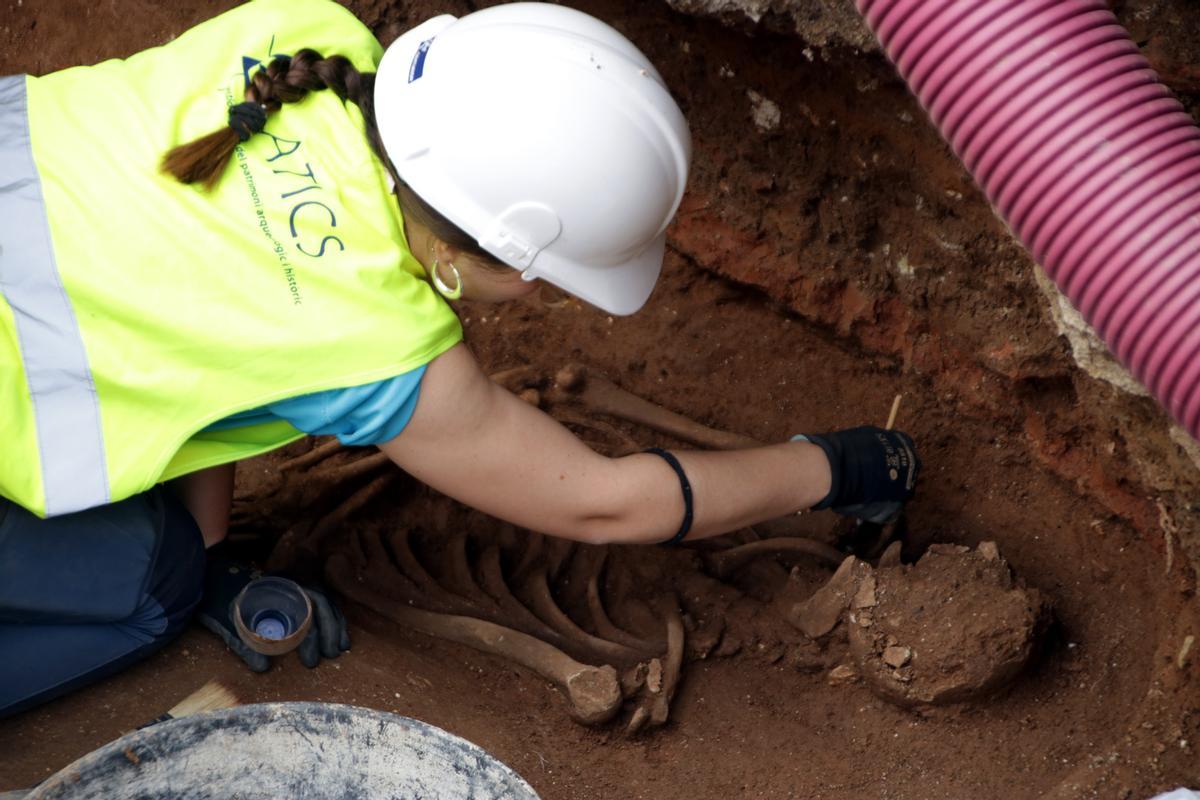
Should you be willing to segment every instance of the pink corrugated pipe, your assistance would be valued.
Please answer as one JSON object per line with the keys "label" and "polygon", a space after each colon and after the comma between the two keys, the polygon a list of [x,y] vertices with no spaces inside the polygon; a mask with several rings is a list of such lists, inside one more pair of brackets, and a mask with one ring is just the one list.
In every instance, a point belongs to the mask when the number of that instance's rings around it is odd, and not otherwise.
{"label": "pink corrugated pipe", "polygon": [[1102,0],[856,0],[858,9],[931,118],[1013,231],[1119,358],[1195,438],[1200,433],[1200,129],[1161,82]]}

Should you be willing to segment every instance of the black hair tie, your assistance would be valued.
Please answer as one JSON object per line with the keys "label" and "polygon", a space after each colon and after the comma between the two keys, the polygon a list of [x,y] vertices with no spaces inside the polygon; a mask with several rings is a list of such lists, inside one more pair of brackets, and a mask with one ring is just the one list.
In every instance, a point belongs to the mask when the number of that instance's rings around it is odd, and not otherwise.
{"label": "black hair tie", "polygon": [[260,132],[264,129],[267,119],[266,107],[256,102],[247,101],[242,103],[231,106],[228,113],[228,126],[236,132],[240,141],[245,142],[254,134]]}
{"label": "black hair tie", "polygon": [[676,545],[684,539],[690,530],[693,522],[693,498],[690,483],[681,465],[674,455],[667,451],[660,448],[649,448],[643,452],[657,455],[664,459],[675,472],[679,478],[685,509],[683,520],[678,532],[670,539],[660,543],[667,546]]}

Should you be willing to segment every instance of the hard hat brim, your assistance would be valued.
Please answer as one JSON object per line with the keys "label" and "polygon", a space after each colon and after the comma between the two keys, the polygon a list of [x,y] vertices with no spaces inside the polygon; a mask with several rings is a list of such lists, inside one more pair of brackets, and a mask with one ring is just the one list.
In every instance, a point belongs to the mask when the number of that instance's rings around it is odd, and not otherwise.
{"label": "hard hat brim", "polygon": [[610,314],[621,316],[633,314],[642,308],[652,293],[662,268],[666,245],[666,232],[658,236],[633,258],[621,264],[602,267],[575,264],[555,256],[552,252],[542,251],[525,274],[545,281]]}

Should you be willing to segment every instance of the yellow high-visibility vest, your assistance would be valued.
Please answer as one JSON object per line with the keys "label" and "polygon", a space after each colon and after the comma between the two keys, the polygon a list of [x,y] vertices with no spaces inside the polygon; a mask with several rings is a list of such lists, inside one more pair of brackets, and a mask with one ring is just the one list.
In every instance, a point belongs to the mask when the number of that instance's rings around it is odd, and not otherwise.
{"label": "yellow high-visibility vest", "polygon": [[0,494],[41,515],[62,514],[126,498],[171,477],[267,451],[302,435],[285,421],[204,434],[213,421],[284,398],[389,378],[427,363],[462,339],[458,320],[428,284],[405,242],[400,214],[383,167],[366,142],[361,114],[324,89],[271,115],[265,130],[239,147],[215,191],[182,185],[158,170],[164,152],[224,125],[229,105],[241,102],[248,77],[272,58],[306,48],[347,57],[361,71],[373,71],[383,52],[371,32],[342,7],[327,0],[255,0],[186,32],[172,43],[123,59],[37,77],[0,77],[0,487]]}

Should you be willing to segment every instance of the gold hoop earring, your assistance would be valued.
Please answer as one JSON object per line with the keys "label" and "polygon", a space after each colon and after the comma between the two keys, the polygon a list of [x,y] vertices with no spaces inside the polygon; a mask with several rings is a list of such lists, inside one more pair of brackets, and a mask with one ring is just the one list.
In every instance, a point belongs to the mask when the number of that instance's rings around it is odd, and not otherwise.
{"label": "gold hoop earring", "polygon": [[439,262],[435,259],[431,268],[431,277],[432,283],[435,288],[442,296],[448,300],[456,300],[462,297],[463,291],[463,281],[460,273],[453,263],[448,261],[446,265],[450,270],[453,275],[455,282],[454,287],[448,286],[442,279],[438,270]]}

